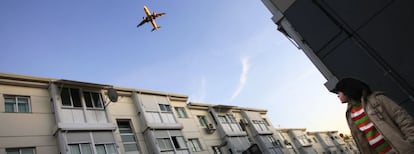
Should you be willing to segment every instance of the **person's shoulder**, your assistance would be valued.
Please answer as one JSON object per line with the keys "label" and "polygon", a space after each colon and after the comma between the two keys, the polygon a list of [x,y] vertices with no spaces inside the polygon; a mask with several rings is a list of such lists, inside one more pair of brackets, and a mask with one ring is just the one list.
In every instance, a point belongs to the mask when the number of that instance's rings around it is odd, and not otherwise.
{"label": "person's shoulder", "polygon": [[372,98],[385,96],[386,98],[386,93],[382,91],[375,91],[373,92],[367,97]]}
{"label": "person's shoulder", "polygon": [[[372,102],[378,103],[378,100],[383,100],[387,98],[388,98],[385,92],[381,91],[376,91],[372,92],[368,97],[368,101],[369,100]],[[374,101],[375,100],[377,101]]]}
{"label": "person's shoulder", "polygon": [[386,92],[380,91],[376,91],[374,92],[370,95],[371,100],[372,99],[377,101],[375,102],[388,102],[393,100],[388,96]]}
{"label": "person's shoulder", "polygon": [[374,91],[374,93],[373,91],[371,95],[376,97],[379,96],[386,96],[386,93],[382,91]]}

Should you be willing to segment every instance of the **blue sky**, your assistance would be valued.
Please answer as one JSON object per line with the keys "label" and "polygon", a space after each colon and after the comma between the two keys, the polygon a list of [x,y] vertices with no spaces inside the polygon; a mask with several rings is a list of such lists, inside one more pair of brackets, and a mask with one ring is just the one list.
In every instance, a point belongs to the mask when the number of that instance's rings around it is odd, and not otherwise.
{"label": "blue sky", "polygon": [[[272,15],[260,0],[252,1],[226,0],[195,1],[127,0],[77,0],[65,1],[43,0],[1,0],[0,5],[0,72],[114,85],[124,87],[160,91],[188,95],[190,101],[215,104],[222,104],[267,109],[269,118],[275,127],[292,128],[306,128],[310,131],[338,130],[345,133],[349,132],[344,116],[345,105],[340,104],[335,95],[327,91],[323,85],[326,81],[309,59],[280,33],[271,19]],[[157,24],[162,27],[157,31],[151,32],[152,26],[148,24],[135,28],[144,15],[143,6],[147,5],[151,12],[166,12],[165,16],[157,18]]]}

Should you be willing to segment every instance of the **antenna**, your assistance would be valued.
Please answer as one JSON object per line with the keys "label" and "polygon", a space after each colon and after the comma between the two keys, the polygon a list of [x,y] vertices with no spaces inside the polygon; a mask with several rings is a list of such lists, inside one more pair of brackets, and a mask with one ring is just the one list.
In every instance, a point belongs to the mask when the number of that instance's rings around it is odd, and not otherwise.
{"label": "antenna", "polygon": [[107,107],[111,102],[116,103],[118,100],[118,96],[117,91],[113,88],[109,88],[108,90],[107,88],[107,93],[110,101],[109,101],[106,103],[105,103],[104,107]]}
{"label": "antenna", "polygon": [[118,96],[117,91],[113,88],[109,88],[107,91],[109,98],[111,102],[117,102],[118,98]]}

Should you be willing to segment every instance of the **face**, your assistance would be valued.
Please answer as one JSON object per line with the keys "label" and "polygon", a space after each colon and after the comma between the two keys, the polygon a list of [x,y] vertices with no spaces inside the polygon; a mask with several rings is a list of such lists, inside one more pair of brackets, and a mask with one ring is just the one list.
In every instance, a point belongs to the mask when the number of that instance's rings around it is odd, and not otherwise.
{"label": "face", "polygon": [[339,99],[341,102],[342,103],[347,103],[349,100],[347,96],[342,92],[338,92],[338,94],[337,94]]}

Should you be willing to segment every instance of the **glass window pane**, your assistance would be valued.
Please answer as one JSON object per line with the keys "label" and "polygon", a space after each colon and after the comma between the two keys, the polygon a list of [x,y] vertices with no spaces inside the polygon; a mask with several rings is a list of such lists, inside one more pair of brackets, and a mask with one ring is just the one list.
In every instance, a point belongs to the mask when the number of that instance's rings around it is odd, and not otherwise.
{"label": "glass window pane", "polygon": [[214,154],[221,154],[222,153],[219,147],[217,146],[213,146],[212,149],[213,147]]}
{"label": "glass window pane", "polygon": [[219,121],[222,123],[228,123],[226,118],[223,116],[218,116]]}
{"label": "glass window pane", "polygon": [[93,107],[92,103],[92,99],[90,93],[91,92],[83,92],[85,102],[87,107],[93,108],[91,107]]}
{"label": "glass window pane", "polygon": [[5,112],[15,112],[15,103],[5,103]]}
{"label": "glass window pane", "polygon": [[106,144],[107,153],[110,154],[117,154],[115,148],[114,144]]}
{"label": "glass window pane", "polygon": [[135,142],[135,140],[134,135],[121,135],[122,142]]}
{"label": "glass window pane", "polygon": [[34,149],[32,148],[24,148],[26,149],[21,149],[21,154],[34,154]]}
{"label": "glass window pane", "polygon": [[171,109],[170,105],[165,105],[166,111],[171,111]]}
{"label": "glass window pane", "polygon": [[177,116],[180,118],[187,118],[187,116],[184,108],[182,107],[176,107],[175,109],[177,113]]}
{"label": "glass window pane", "polygon": [[17,103],[15,101],[15,97],[5,97],[5,103]]}
{"label": "glass window pane", "polygon": [[198,140],[198,139],[189,139],[190,145],[193,147],[191,147],[193,151],[201,151],[201,149],[202,151],[201,146]]}
{"label": "glass window pane", "polygon": [[171,109],[170,105],[163,104],[159,104],[160,110],[163,111],[171,111]]}
{"label": "glass window pane", "polygon": [[124,149],[126,152],[133,151],[138,151],[138,148],[135,141],[135,136],[133,133],[132,129],[130,125],[130,121],[122,120],[117,120],[117,122],[119,129],[122,141],[124,145]]}
{"label": "glass window pane", "polygon": [[97,152],[97,154],[106,154],[104,145],[95,145]]}
{"label": "glass window pane", "polygon": [[130,143],[132,144],[124,144],[124,148],[126,152],[133,151],[138,151],[137,145],[134,143]]}
{"label": "glass window pane", "polygon": [[6,154],[19,154],[19,149],[6,149]]}
{"label": "glass window pane", "polygon": [[23,104],[19,103],[18,106],[18,112],[29,112],[29,105],[27,104]]}
{"label": "glass window pane", "polygon": [[132,130],[130,129],[123,129],[119,128],[121,129],[119,130],[121,134],[126,133],[132,133]]}
{"label": "glass window pane", "polygon": [[18,102],[18,108],[17,112],[29,112],[29,98],[27,97],[19,97],[17,98]]}
{"label": "glass window pane", "polygon": [[171,142],[169,138],[158,138],[157,140],[161,150],[172,150],[173,148]]}
{"label": "glass window pane", "polygon": [[29,99],[25,97],[19,97],[18,99],[17,97],[18,103],[27,104],[28,104]]}
{"label": "glass window pane", "polygon": [[172,140],[175,148],[178,149],[180,148],[179,143],[178,145],[177,137],[172,137]]}
{"label": "glass window pane", "polygon": [[207,126],[207,121],[205,116],[197,116],[200,124],[202,126]]}
{"label": "glass window pane", "polygon": [[165,144],[167,149],[173,149],[173,146],[169,138],[167,138],[163,140]]}
{"label": "glass window pane", "polygon": [[165,149],[165,146],[162,138],[157,138],[158,146],[159,144],[160,149]]}
{"label": "glass window pane", "polygon": [[71,87],[70,91],[72,98],[74,108],[75,107],[82,107],[82,105],[80,97],[80,93],[79,89],[72,89]]}
{"label": "glass window pane", "polygon": [[69,145],[70,147],[71,154],[81,154],[79,147],[79,145]]}
{"label": "glass window pane", "polygon": [[175,137],[175,138],[179,146],[178,148],[186,148],[187,146],[185,142],[184,137],[180,136],[179,136]]}
{"label": "glass window pane", "polygon": [[90,144],[81,144],[82,154],[91,154],[92,153],[91,150]]}
{"label": "glass window pane", "polygon": [[65,106],[71,106],[70,96],[69,89],[67,88],[63,88],[61,93],[61,97],[62,105]]}
{"label": "glass window pane", "polygon": [[102,108],[102,101],[101,97],[99,93],[92,93],[93,103],[94,101],[94,106],[97,108]]}

